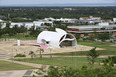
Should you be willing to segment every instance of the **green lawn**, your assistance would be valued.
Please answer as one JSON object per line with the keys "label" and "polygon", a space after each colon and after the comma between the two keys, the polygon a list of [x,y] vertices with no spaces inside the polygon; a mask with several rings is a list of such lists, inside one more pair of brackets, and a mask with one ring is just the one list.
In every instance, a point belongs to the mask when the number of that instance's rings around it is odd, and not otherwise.
{"label": "green lawn", "polygon": [[[116,55],[116,51],[112,51],[104,50],[98,50],[97,52],[101,55]],[[59,55],[70,56],[75,56],[75,52],[69,52],[65,53],[55,53],[51,55]],[[76,51],[76,56],[80,56],[87,55],[88,52],[86,51],[78,51],[77,53]],[[46,55],[50,55],[51,54],[44,54]]]}
{"label": "green lawn", "polygon": [[1,61],[0,59],[0,71],[4,71],[13,70],[21,70],[32,69],[36,69],[33,67],[27,66],[19,64],[9,62],[5,61]]}
{"label": "green lawn", "polygon": [[26,37],[24,36],[28,34],[16,34],[18,35],[14,35],[10,37],[11,36],[6,35],[2,35],[2,37],[0,38],[5,39],[9,39],[7,38],[11,39],[10,38],[18,39],[19,38],[17,37],[21,37],[19,39],[23,40],[37,40],[37,37],[34,37],[29,35],[29,37]]}
{"label": "green lawn", "polygon": [[[79,46],[80,45],[83,45],[95,47],[102,48],[106,50],[97,50],[100,55],[116,55],[116,47],[114,46],[110,46],[112,45],[116,45],[116,44],[103,42],[102,43],[93,41],[78,41]],[[69,52],[65,53],[56,53],[51,55],[71,55],[69,56],[74,55],[75,55],[75,52]],[[76,52],[76,54],[77,56],[82,55],[87,55],[87,51],[79,51],[81,52]],[[48,53],[47,55],[49,55]]]}
{"label": "green lawn", "polygon": [[[35,58],[31,59],[31,58],[20,59],[16,59],[14,60],[28,62],[33,63],[42,64],[56,66],[66,66],[74,68],[75,66],[75,58],[69,57],[71,58],[67,57],[63,58],[65,57],[59,57],[61,58],[58,57],[56,58]],[[76,60],[76,64],[77,66],[75,67],[79,68],[84,65],[88,65],[88,61],[87,58],[85,58],[79,57],[81,58],[77,57]],[[97,59],[96,63],[97,62],[102,62],[103,59]]]}
{"label": "green lawn", "polygon": [[79,46],[80,45],[83,45],[95,47],[102,48],[106,49],[106,51],[116,51],[116,46],[110,46],[112,45],[116,45],[116,44],[111,43],[101,42],[89,41],[78,41]]}
{"label": "green lawn", "polygon": [[[66,60],[69,61],[67,60],[71,61],[75,61],[75,59],[80,62],[88,62],[88,58],[84,57],[75,57],[77,58],[73,57],[57,57],[53,59],[57,59],[61,60],[59,59],[64,60]],[[98,58],[97,57],[96,62],[101,62],[105,59],[103,58]]]}

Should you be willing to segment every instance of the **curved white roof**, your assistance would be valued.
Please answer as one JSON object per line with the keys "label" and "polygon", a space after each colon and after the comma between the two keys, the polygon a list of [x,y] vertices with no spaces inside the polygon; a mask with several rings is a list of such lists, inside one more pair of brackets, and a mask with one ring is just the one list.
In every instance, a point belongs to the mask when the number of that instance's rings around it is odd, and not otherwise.
{"label": "curved white roof", "polygon": [[[75,39],[66,39],[66,36],[68,33],[61,29],[58,28],[57,27],[55,32],[51,31],[44,31],[39,34],[37,39],[37,43],[45,43],[45,44],[50,43],[47,45],[55,47],[59,47],[60,49],[60,46],[59,46],[61,42],[65,40],[69,40],[70,41]],[[46,42],[47,42],[48,43],[46,43]]]}
{"label": "curved white roof", "polygon": [[54,41],[54,42],[50,42],[50,45],[52,43],[52,45],[55,45],[53,46],[58,47],[58,45],[56,45],[57,42],[58,44],[62,36],[66,35],[67,33],[66,32],[62,30],[57,28],[56,31],[57,32],[49,31],[44,31],[40,33],[37,39],[38,44],[39,43],[43,43],[42,40],[42,39],[48,41]]}
{"label": "curved white roof", "polygon": [[4,21],[0,19],[0,22],[4,22]]}

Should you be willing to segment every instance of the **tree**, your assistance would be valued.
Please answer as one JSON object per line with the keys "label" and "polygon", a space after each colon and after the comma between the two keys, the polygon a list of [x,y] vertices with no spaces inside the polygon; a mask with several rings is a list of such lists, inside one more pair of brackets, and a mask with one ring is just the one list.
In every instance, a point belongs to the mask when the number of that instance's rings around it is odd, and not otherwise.
{"label": "tree", "polygon": [[0,39],[3,34],[1,27],[0,28]]}
{"label": "tree", "polygon": [[44,49],[39,48],[35,51],[40,53],[40,58],[42,58],[42,52],[44,52]]}
{"label": "tree", "polygon": [[104,34],[99,34],[98,37],[100,39],[103,41],[111,38],[110,37],[111,34],[107,33],[102,33]]}
{"label": "tree", "polygon": [[89,62],[89,64],[93,65],[96,59],[99,55],[97,51],[96,52],[96,47],[95,47],[91,49],[87,54]]}
{"label": "tree", "polygon": [[39,33],[43,32],[40,30],[33,30],[35,31],[31,31],[30,34],[32,36],[37,37]]}
{"label": "tree", "polygon": [[75,34],[75,36],[77,40],[80,39],[81,35],[80,37],[80,34]]}
{"label": "tree", "polygon": [[[44,23],[44,25],[49,26],[53,25],[50,23]],[[43,25],[42,24],[42,26],[43,26]]]}
{"label": "tree", "polygon": [[29,54],[31,57],[32,59],[35,55],[35,53],[33,51],[30,51]]}

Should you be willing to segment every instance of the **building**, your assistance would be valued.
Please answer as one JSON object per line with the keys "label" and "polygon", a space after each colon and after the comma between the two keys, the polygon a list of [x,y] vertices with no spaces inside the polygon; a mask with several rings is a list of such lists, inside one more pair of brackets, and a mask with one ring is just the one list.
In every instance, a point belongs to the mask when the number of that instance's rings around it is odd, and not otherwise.
{"label": "building", "polygon": [[75,37],[74,36],[74,35],[68,33],[61,29],[57,28],[56,27],[56,32],[50,31],[44,31],[39,34],[37,39],[37,43],[46,44],[49,46],[60,48],[68,46],[77,46],[77,42]]}
{"label": "building", "polygon": [[61,21],[63,23],[76,23],[74,22],[78,19],[76,19],[65,18],[55,19],[51,17],[47,18],[46,18],[43,20],[50,21]]}
{"label": "building", "polygon": [[101,17],[95,17],[91,16],[89,17],[80,17],[79,21],[80,20],[101,20]]}
{"label": "building", "polygon": [[[44,21],[40,20],[42,21],[38,21],[28,22],[20,22],[14,23],[16,22],[11,22],[10,28],[13,28],[15,26],[19,27],[23,26],[27,28],[28,29],[29,29],[33,26],[35,26],[35,30],[36,29],[41,26],[42,26],[46,23],[52,24],[50,25],[53,26],[53,22],[51,21]],[[46,24],[46,26],[47,26],[47,25]]]}
{"label": "building", "polygon": [[28,29],[29,29],[33,26],[35,25],[31,22],[16,22],[18,23],[11,22],[10,28],[13,28],[15,26],[19,27],[23,26],[27,28]]}
{"label": "building", "polygon": [[67,31],[73,33],[81,33],[79,34],[90,33],[88,34],[96,32],[98,33],[102,33],[106,32],[111,33],[116,35],[116,25],[115,24],[113,25],[108,25],[106,22],[106,24],[92,25],[76,26],[69,26],[67,27]]}
{"label": "building", "polygon": [[7,19],[7,17],[2,15],[0,15],[0,19]]}
{"label": "building", "polygon": [[0,20],[0,26],[2,29],[6,27],[6,23],[2,20]]}
{"label": "building", "polygon": [[90,20],[101,20],[101,17],[96,17],[90,16],[90,18],[89,16]]}
{"label": "building", "polygon": [[76,20],[75,23],[84,24],[94,24],[96,22],[92,20]]}

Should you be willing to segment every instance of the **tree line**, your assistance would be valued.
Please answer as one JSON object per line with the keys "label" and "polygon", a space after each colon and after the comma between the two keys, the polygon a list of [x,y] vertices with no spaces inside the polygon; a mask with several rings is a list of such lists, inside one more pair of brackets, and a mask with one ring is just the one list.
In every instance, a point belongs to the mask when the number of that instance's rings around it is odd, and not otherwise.
{"label": "tree line", "polygon": [[[111,18],[116,17],[115,11],[116,13],[116,7],[3,7],[1,8],[0,9],[0,15],[3,15],[11,19],[12,21],[17,22],[27,21],[28,22],[38,19],[41,19],[49,17],[58,18],[77,18],[77,19],[81,17],[85,17],[92,16],[102,17],[104,19],[113,19]],[[33,20],[22,20],[19,18],[30,18]],[[72,10],[67,10],[64,8],[72,8]],[[8,15],[9,13],[9,17]]]}

